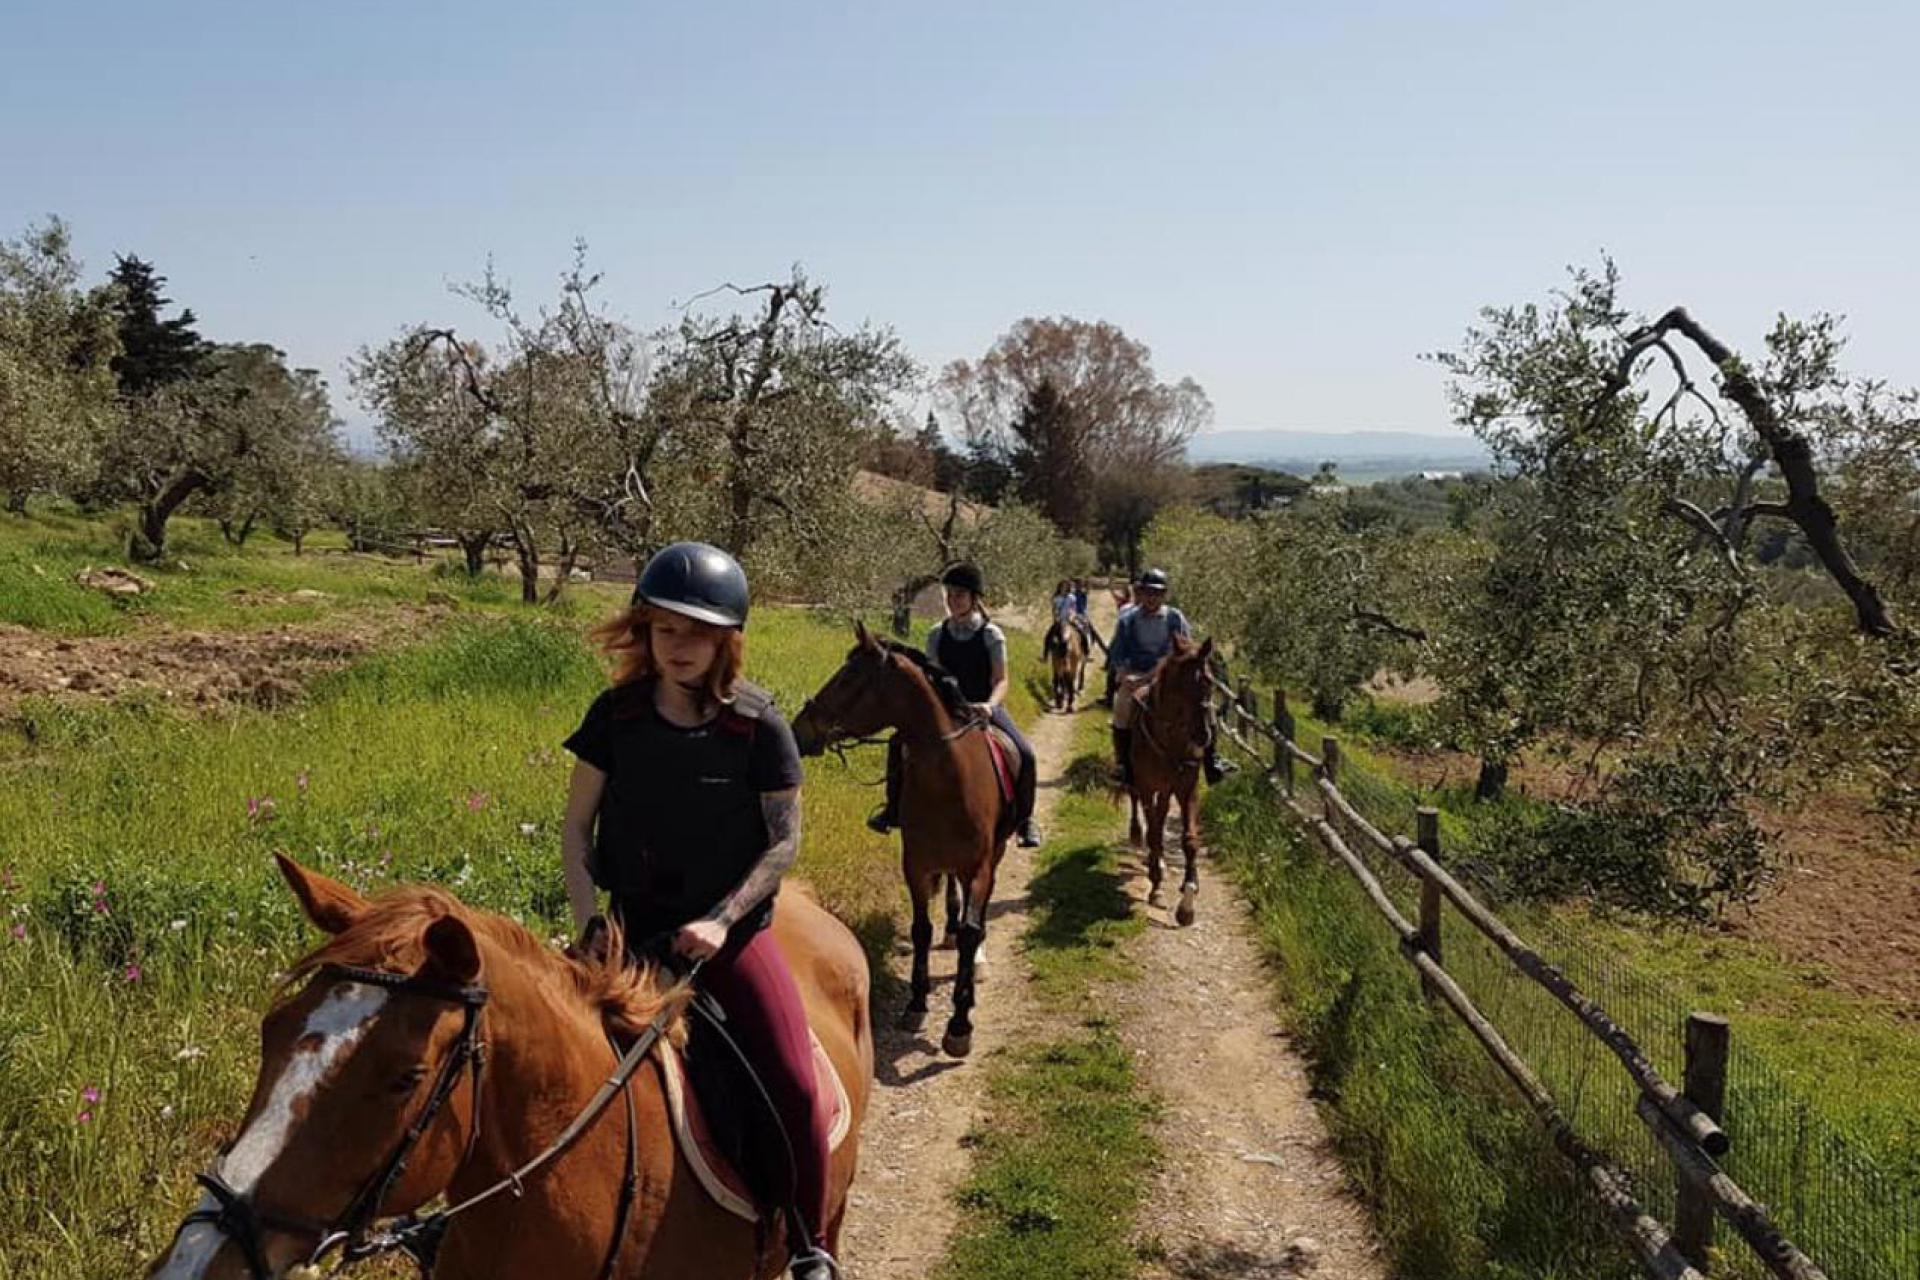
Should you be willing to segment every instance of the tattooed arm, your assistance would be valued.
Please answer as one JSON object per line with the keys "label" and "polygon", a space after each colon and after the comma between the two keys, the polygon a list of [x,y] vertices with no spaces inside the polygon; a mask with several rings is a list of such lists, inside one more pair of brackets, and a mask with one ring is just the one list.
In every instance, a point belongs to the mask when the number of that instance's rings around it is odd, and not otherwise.
{"label": "tattooed arm", "polygon": [[800,790],[795,787],[780,791],[762,793],[760,800],[769,836],[768,848],[740,884],[717,908],[713,918],[729,929],[773,896],[782,878],[795,861],[799,848],[801,828]]}

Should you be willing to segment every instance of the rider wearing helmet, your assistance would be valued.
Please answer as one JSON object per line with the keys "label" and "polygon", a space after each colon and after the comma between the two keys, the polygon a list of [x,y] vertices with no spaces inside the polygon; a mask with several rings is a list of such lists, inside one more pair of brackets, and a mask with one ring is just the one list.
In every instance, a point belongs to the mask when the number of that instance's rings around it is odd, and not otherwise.
{"label": "rider wearing helmet", "polygon": [[818,1237],[828,1210],[829,1137],[814,1095],[814,1070],[806,1015],[791,971],[770,930],[779,885],[799,848],[801,765],[792,732],[765,692],[741,678],[750,589],[734,557],[708,544],[681,541],[660,551],[645,565],[628,609],[594,633],[617,663],[613,686],[599,695],[565,745],[576,756],[562,837],[567,890],[576,924],[586,930],[597,909],[597,888],[610,893],[610,911],[636,945],[660,938],[682,957],[706,960],[697,980],[726,1010],[730,1032],[751,1059],[788,1135],[795,1159],[793,1274],[799,1280],[824,1280],[838,1273]]}
{"label": "rider wearing helmet", "polygon": [[[1152,567],[1141,574],[1134,585],[1133,604],[1121,613],[1108,651],[1107,666],[1117,685],[1113,705],[1112,732],[1116,766],[1114,780],[1121,786],[1132,786],[1131,729],[1137,691],[1145,685],[1160,661],[1171,650],[1174,636],[1191,636],[1187,621],[1180,610],[1165,603],[1170,584],[1166,572]],[[1216,757],[1211,718],[1203,766],[1209,783],[1219,783],[1227,771]]]}
{"label": "rider wearing helmet", "polygon": [[[1004,704],[1009,684],[1006,643],[1003,631],[988,619],[982,606],[985,579],[978,566],[957,562],[942,574],[948,616],[930,630],[925,647],[927,655],[957,680],[966,698],[973,704],[977,713],[1002,731],[1015,744],[1021,763],[1015,786],[1016,836],[1021,847],[1034,847],[1042,843],[1033,819],[1037,767],[1033,750],[1010,717]],[[867,820],[870,828],[885,835],[897,823],[901,766],[901,743],[897,734],[889,746],[885,806]]]}

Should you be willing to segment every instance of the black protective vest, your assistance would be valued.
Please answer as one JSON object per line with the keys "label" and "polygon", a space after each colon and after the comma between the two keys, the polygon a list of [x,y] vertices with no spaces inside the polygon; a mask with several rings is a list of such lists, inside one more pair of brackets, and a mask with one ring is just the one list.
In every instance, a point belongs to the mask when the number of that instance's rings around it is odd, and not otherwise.
{"label": "black protective vest", "polygon": [[982,624],[969,639],[958,639],[943,620],[939,637],[937,660],[940,666],[953,675],[969,702],[986,702],[993,689],[992,659],[986,642],[986,625]]}
{"label": "black protective vest", "polygon": [[[614,741],[615,758],[607,776],[598,815],[596,845],[589,867],[595,882],[610,893],[633,945],[707,915],[738,885],[766,851],[769,833],[750,769],[759,717],[772,704],[766,692],[741,680],[732,701],[707,726],[687,731],[662,720],[653,706],[651,688],[644,682],[633,687],[614,715],[621,728]],[[771,921],[772,898],[736,926],[750,931]]]}

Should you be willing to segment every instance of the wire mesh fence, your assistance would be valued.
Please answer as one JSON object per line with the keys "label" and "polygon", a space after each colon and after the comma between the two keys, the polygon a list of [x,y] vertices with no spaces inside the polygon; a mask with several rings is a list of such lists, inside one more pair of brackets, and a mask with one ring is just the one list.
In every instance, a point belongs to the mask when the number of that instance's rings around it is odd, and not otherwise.
{"label": "wire mesh fence", "polygon": [[[1824,1111],[1819,1098],[1742,1041],[1736,1021],[1729,1053],[1723,1123],[1731,1145],[1719,1165],[1767,1209],[1777,1226],[1835,1280],[1920,1280],[1920,1185],[1888,1170],[1865,1143]],[[1631,1177],[1634,1195],[1656,1218],[1671,1222],[1675,1213],[1676,1179],[1667,1153],[1635,1112],[1640,1092],[1610,1051],[1549,992],[1517,969],[1509,958],[1475,929],[1455,926],[1445,932],[1444,965],[1461,987],[1552,1091],[1578,1134],[1604,1151]],[[1630,1033],[1663,1076],[1674,1082],[1684,1077],[1686,1017],[1696,1008],[1684,992],[1637,969],[1630,959],[1572,931],[1548,914],[1528,913],[1527,941]],[[1414,802],[1404,789],[1346,760],[1339,775],[1340,791],[1365,818],[1390,835],[1414,829]],[[1419,878],[1365,840],[1352,842],[1402,912],[1412,918],[1419,899]],[[1724,1223],[1715,1223],[1716,1275],[1763,1277],[1767,1269]],[[1504,896],[1490,877],[1446,857],[1440,859],[1484,901],[1497,906]]]}

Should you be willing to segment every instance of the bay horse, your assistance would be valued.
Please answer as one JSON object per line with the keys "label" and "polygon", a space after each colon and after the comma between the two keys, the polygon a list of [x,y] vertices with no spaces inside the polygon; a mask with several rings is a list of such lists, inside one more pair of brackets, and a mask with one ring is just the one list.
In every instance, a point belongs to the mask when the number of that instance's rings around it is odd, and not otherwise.
{"label": "bay horse", "polygon": [[1131,739],[1130,841],[1135,849],[1141,847],[1144,821],[1150,905],[1162,905],[1165,823],[1174,800],[1179,803],[1185,870],[1175,917],[1180,926],[1193,924],[1198,887],[1197,862],[1199,848],[1196,795],[1209,729],[1209,661],[1214,647],[1211,638],[1196,647],[1186,636],[1175,635],[1170,652],[1159,662],[1146,685],[1136,694]]}
{"label": "bay horse", "polygon": [[[681,1042],[688,989],[625,959],[617,935],[603,958],[569,959],[503,916],[465,905],[438,887],[402,886],[374,899],[276,854],[283,874],[308,919],[330,937],[295,965],[263,1022],[260,1072],[237,1136],[200,1179],[207,1190],[148,1274],[154,1280],[260,1280],[319,1277],[322,1240],[344,1247],[327,1265],[357,1257],[353,1235],[444,1195],[453,1203],[489,1190],[511,1190],[443,1223],[444,1234],[423,1243],[422,1269],[472,1280],[534,1276],[547,1280],[619,1280],[692,1275],[767,1280],[785,1270],[784,1225],[765,1227],[728,1212],[706,1194],[674,1137],[663,1066],[641,1062],[616,1100],[581,1127],[577,1140],[535,1173],[524,1167],[584,1119],[619,1056],[610,1039],[647,1035]],[[780,897],[773,927],[798,981],[810,1023],[845,1085],[854,1124],[830,1166],[834,1209],[822,1232],[829,1250],[836,1244],[857,1162],[858,1122],[871,1092],[873,1047],[867,1022],[868,975],[864,954],[850,930],[791,885]]]}
{"label": "bay horse", "polygon": [[[912,973],[902,1028],[917,1031],[927,1017],[933,928],[928,904],[944,876],[961,887],[957,927],[958,961],[951,1014],[941,1046],[948,1055],[961,1058],[970,1054],[973,1006],[988,905],[1013,826],[1012,805],[1003,795],[990,753],[988,723],[978,718],[952,678],[918,650],[880,639],[855,622],[855,643],[842,665],[796,715],[792,727],[802,755],[817,755],[836,742],[892,728],[903,748],[898,817],[902,835],[903,872],[912,902]],[[1017,769],[1017,754],[1002,740],[1004,759]]]}
{"label": "bay horse", "polygon": [[1084,633],[1075,625],[1056,623],[1048,634],[1045,649],[1051,668],[1051,689],[1055,711],[1073,712],[1076,698],[1083,684],[1087,654]]}

